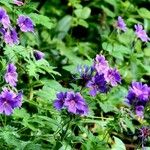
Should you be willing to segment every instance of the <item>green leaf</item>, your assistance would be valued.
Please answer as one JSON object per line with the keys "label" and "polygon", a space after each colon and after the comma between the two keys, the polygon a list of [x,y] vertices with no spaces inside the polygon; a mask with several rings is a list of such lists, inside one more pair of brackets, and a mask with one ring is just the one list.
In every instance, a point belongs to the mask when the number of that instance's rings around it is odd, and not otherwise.
{"label": "green leaf", "polygon": [[66,47],[65,43],[61,42],[63,41],[57,40],[56,41],[57,49],[60,50],[61,55],[62,55],[66,56],[69,60],[70,61],[74,64],[78,65],[79,64],[83,63],[84,61],[83,62],[82,58],[78,57],[75,52],[74,52],[72,47]]}
{"label": "green leaf", "polygon": [[44,60],[46,59],[40,59],[42,60],[35,61],[35,65],[36,65],[40,73],[41,72],[42,74],[43,71],[49,73],[52,77],[53,75],[52,74],[61,76],[62,75],[58,72],[53,70],[56,68],[54,67],[49,65],[48,61]]}
{"label": "green leaf", "polygon": [[116,43],[114,43],[113,46],[113,51],[115,51],[119,53],[126,54],[130,54],[131,52],[131,48],[129,48],[126,46]]}
{"label": "green leaf", "polygon": [[18,132],[17,134],[16,128],[14,128],[10,126],[6,126],[3,128],[1,128],[0,137],[4,139],[4,141],[8,144],[6,145],[18,147],[22,144],[20,144],[20,140],[18,139],[19,137]]}
{"label": "green leaf", "polygon": [[131,47],[132,42],[133,42],[135,37],[135,33],[132,31],[134,30],[128,29],[127,30],[125,33],[119,34],[118,35],[118,40],[123,44],[129,47],[130,46]]}
{"label": "green leaf", "polygon": [[123,54],[121,52],[117,51],[113,51],[111,54],[113,57],[123,60]]}
{"label": "green leaf", "polygon": [[56,28],[57,33],[58,31],[58,38],[63,39],[66,35],[71,27],[72,23],[72,16],[67,15],[63,17],[58,23],[57,27]]}
{"label": "green leaf", "polygon": [[110,102],[107,101],[103,103],[101,102],[99,102],[100,106],[105,113],[109,112],[113,111],[111,112],[117,111],[117,108],[113,106]]}
{"label": "green leaf", "polygon": [[64,90],[64,89],[60,83],[54,80],[42,80],[45,86],[50,87],[48,88],[53,88],[55,90],[59,91]]}
{"label": "green leaf", "polygon": [[41,150],[41,146],[42,145],[33,143],[29,142],[31,143],[27,143],[22,150]]}
{"label": "green leaf", "polygon": [[138,8],[138,13],[141,17],[145,18],[150,19],[150,11],[148,9],[144,8],[140,8],[139,10]]}
{"label": "green leaf", "polygon": [[44,26],[49,29],[52,29],[53,28],[55,24],[54,23],[49,17],[42,15],[34,13],[30,13],[29,15],[35,24],[39,24]]}
{"label": "green leaf", "polygon": [[88,28],[88,24],[85,20],[81,19],[79,19],[78,22],[78,24],[86,28]]}
{"label": "green leaf", "polygon": [[58,149],[61,150],[72,150],[71,146],[69,145],[67,145],[69,144],[64,142],[62,147]]}
{"label": "green leaf", "polygon": [[150,66],[148,65],[144,65],[141,63],[140,62],[139,67],[140,67],[145,70],[148,75],[150,75]]}
{"label": "green leaf", "polygon": [[126,150],[125,144],[118,138],[114,136],[115,143],[112,145],[112,149],[110,150]]}
{"label": "green leaf", "polygon": [[111,44],[107,42],[103,42],[102,44],[102,48],[107,51],[111,53],[113,49],[112,44]]}
{"label": "green leaf", "polygon": [[82,8],[80,8],[75,10],[74,12],[77,17],[82,19],[86,19],[90,16],[91,10],[90,8],[86,7]]}
{"label": "green leaf", "polygon": [[13,114],[14,119],[23,118],[21,119],[25,118],[26,118],[26,119],[30,117],[30,116],[24,108],[20,108],[22,109],[15,109],[15,110]]}
{"label": "green leaf", "polygon": [[11,10],[12,10],[12,6],[9,4],[12,3],[12,0],[0,0],[0,3],[4,5]]}
{"label": "green leaf", "polygon": [[44,87],[44,88],[39,90],[38,92],[37,90],[35,94],[41,98],[42,99],[49,101],[54,100],[56,97],[56,90],[53,89],[48,87]]}
{"label": "green leaf", "polygon": [[106,14],[111,17],[115,17],[115,15],[111,10],[106,7],[102,5],[101,7]]}
{"label": "green leaf", "polygon": [[135,133],[135,129],[131,120],[130,120],[126,117],[124,120],[128,128],[134,133]]}
{"label": "green leaf", "polygon": [[63,66],[63,69],[68,71],[73,74],[77,73],[76,72],[77,65],[70,65],[66,66]]}
{"label": "green leaf", "polygon": [[25,58],[23,59],[28,58],[30,57],[30,53],[32,49],[33,48],[28,47],[26,48],[20,45],[16,45],[12,46],[7,45],[4,49],[4,54],[13,62],[17,62],[18,60],[18,58]]}
{"label": "green leaf", "polygon": [[145,56],[150,57],[150,47],[146,47],[145,49],[144,47],[144,52]]}
{"label": "green leaf", "polygon": [[29,61],[28,62],[28,63],[26,67],[27,67],[27,70],[29,74],[29,76],[34,77],[37,79],[39,78],[39,73],[44,74],[47,72],[48,73],[49,73],[52,77],[54,73],[54,75],[59,75],[60,77],[60,74],[52,69],[56,68],[51,66],[50,66],[48,62],[44,59],[43,59],[36,61],[37,60],[33,61],[31,60]]}
{"label": "green leaf", "polygon": [[38,79],[39,75],[37,73],[37,68],[34,62],[30,61],[29,62],[27,66],[26,65],[29,76],[34,77],[37,79]]}

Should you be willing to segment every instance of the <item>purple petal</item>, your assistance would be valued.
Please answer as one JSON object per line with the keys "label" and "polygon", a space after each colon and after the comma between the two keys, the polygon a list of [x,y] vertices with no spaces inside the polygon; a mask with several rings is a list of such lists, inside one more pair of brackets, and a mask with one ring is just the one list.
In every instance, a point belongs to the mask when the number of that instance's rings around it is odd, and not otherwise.
{"label": "purple petal", "polygon": [[11,115],[13,113],[13,109],[12,108],[9,104],[5,104],[4,109],[4,114],[9,115]]}
{"label": "purple petal", "polygon": [[117,28],[125,32],[127,30],[126,25],[124,22],[124,21],[121,16],[119,16],[117,22]]}
{"label": "purple petal", "polygon": [[34,26],[32,21],[31,18],[28,17],[23,15],[20,15],[18,19],[17,18],[17,23],[20,28],[21,31],[24,32],[33,32],[34,30]]}
{"label": "purple petal", "polygon": [[137,37],[141,39],[141,41],[146,42],[150,41],[150,39],[146,33],[146,31],[144,30],[142,25],[139,24],[135,25],[135,30],[136,28],[135,33],[137,36]]}
{"label": "purple petal", "polygon": [[16,86],[16,84],[18,80],[17,77],[18,79],[18,75],[16,71],[16,66],[12,63],[11,63],[7,65],[7,70],[5,74],[5,78],[4,76],[6,83],[8,83],[12,86]]}

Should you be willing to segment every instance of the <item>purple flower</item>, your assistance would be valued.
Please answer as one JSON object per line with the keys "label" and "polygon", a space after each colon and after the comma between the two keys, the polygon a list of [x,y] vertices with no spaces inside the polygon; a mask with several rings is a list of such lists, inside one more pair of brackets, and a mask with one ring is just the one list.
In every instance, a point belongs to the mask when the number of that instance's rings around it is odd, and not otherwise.
{"label": "purple flower", "polygon": [[92,76],[92,79],[88,82],[86,86],[90,89],[90,92],[89,92],[91,96],[96,96],[96,94],[100,92],[103,93],[107,92],[108,89],[107,88],[105,79],[103,74],[99,75],[100,74],[96,74],[93,78]]}
{"label": "purple flower", "polygon": [[94,63],[94,67],[98,73],[99,74],[105,73],[108,69],[109,68],[108,63],[105,59],[106,58],[102,55],[96,55],[96,57]]}
{"label": "purple flower", "polygon": [[117,84],[121,82],[121,78],[119,72],[118,73],[117,69],[114,69],[110,68],[104,75],[104,77],[107,83],[108,83],[112,86],[117,86]]}
{"label": "purple flower", "polygon": [[117,28],[125,32],[127,30],[126,25],[124,21],[121,16],[118,16],[117,24]]}
{"label": "purple flower", "polygon": [[139,131],[138,135],[139,139],[140,141],[141,139],[141,142],[142,150],[147,150],[146,146],[145,148],[144,145],[146,141],[147,141],[149,136],[150,136],[150,127],[148,126],[144,126],[140,128]]}
{"label": "purple flower", "polygon": [[148,101],[150,88],[145,84],[143,85],[142,83],[138,82],[132,82],[132,85],[129,90],[128,94],[126,98],[127,98],[127,101],[126,101],[129,105],[133,105],[135,108],[135,106],[139,106],[140,105],[145,106],[147,102]]}
{"label": "purple flower", "polygon": [[141,118],[144,118],[144,106],[140,105],[141,106],[136,106],[135,111],[136,115]]}
{"label": "purple flower", "polygon": [[137,37],[141,39],[141,41],[146,42],[148,42],[150,39],[146,33],[146,31],[144,30],[142,25],[139,24],[135,25],[135,30],[136,28],[135,33],[137,36]]}
{"label": "purple flower", "polygon": [[130,92],[136,95],[134,96],[140,100],[147,101],[148,100],[150,88],[146,85],[148,84],[144,84],[144,85],[140,82],[132,82],[132,87],[130,88]]}
{"label": "purple flower", "polygon": [[93,67],[90,67],[86,65],[82,66],[80,64],[77,68],[77,73],[79,74],[79,78],[82,82],[83,80],[84,86],[85,84],[86,83],[92,78],[92,76],[94,69]]}
{"label": "purple flower", "polygon": [[24,32],[33,32],[34,30],[34,26],[32,21],[29,17],[22,15],[21,14],[17,20],[17,23],[20,28],[21,31]]}
{"label": "purple flower", "polygon": [[11,46],[15,44],[19,44],[19,39],[17,33],[15,29],[11,29],[10,31],[9,28],[6,32],[6,29],[3,35],[5,43],[10,45]]}
{"label": "purple flower", "polygon": [[127,104],[132,105],[134,105],[138,103],[138,101],[135,95],[132,91],[129,90],[128,95],[127,94],[126,100]]}
{"label": "purple flower", "polygon": [[5,76],[5,81],[11,85],[12,86],[16,86],[16,84],[18,80],[17,77],[18,79],[18,75],[16,71],[16,66],[12,63],[11,63],[7,65],[7,70]]}
{"label": "purple flower", "polygon": [[36,50],[34,50],[34,56],[36,59],[37,60],[43,59],[45,55],[43,52]]}
{"label": "purple flower", "polygon": [[57,99],[54,101],[54,106],[57,110],[61,110],[63,108],[66,97],[67,93],[65,92],[66,93],[61,92],[56,95]]}
{"label": "purple flower", "polygon": [[150,89],[147,85],[148,84],[143,84],[140,82],[132,82],[132,84],[129,90],[128,94],[126,98],[127,98],[126,102],[130,105],[132,106],[135,111],[136,115],[140,117],[140,118],[144,118],[144,108],[146,105],[149,99],[149,95]]}
{"label": "purple flower", "polygon": [[82,115],[87,115],[88,113],[88,107],[85,101],[81,95],[80,93],[68,92],[67,91],[67,95],[64,103],[64,105],[67,109],[69,113],[70,112],[74,114],[78,114],[84,116]]}
{"label": "purple flower", "polygon": [[7,88],[3,88],[3,90],[0,95],[0,112],[1,114],[10,115],[13,113],[13,109],[18,108],[16,107],[21,107],[22,103],[23,96],[21,92],[17,94],[15,93],[11,90]]}
{"label": "purple flower", "polygon": [[10,21],[9,17],[4,9],[0,7],[0,24],[1,22],[4,28],[8,28],[10,25]]}
{"label": "purple flower", "polygon": [[19,0],[13,0],[13,3],[17,5],[17,6],[21,6],[25,4],[21,1]]}
{"label": "purple flower", "polygon": [[139,136],[140,137],[144,140],[146,140],[150,135],[150,127],[144,126],[138,130],[140,131]]}
{"label": "purple flower", "polygon": [[85,115],[87,115],[88,111],[88,107],[84,99],[83,98],[80,94],[81,93],[68,92],[62,93],[64,92],[61,92],[57,94],[57,98],[54,102],[54,106],[57,110],[61,110],[62,108],[66,108],[68,112],[75,114],[78,114],[82,116]]}

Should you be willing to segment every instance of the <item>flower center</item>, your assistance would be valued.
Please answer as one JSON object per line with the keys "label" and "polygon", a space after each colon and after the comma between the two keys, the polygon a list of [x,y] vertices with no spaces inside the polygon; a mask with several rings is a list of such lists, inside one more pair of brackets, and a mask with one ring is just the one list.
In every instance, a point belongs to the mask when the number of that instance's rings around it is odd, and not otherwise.
{"label": "flower center", "polygon": [[75,103],[76,104],[74,100],[71,100],[70,102],[70,106],[73,107],[75,107]]}

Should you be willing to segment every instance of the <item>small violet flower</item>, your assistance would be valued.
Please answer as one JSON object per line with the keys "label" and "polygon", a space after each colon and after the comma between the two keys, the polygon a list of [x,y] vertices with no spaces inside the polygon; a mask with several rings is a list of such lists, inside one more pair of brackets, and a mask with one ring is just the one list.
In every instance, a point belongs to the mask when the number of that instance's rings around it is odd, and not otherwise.
{"label": "small violet flower", "polygon": [[150,88],[146,85],[148,84],[143,84],[140,82],[132,82],[132,84],[129,90],[128,94],[126,98],[127,98],[126,102],[130,105],[132,106],[135,111],[136,115],[141,118],[144,118],[144,108],[149,100],[149,96]]}
{"label": "small violet flower", "polygon": [[6,32],[6,30],[2,33],[4,33],[3,36],[5,43],[11,45],[9,46],[13,46],[15,44],[19,44],[19,39],[17,33],[15,29],[10,29],[9,31],[9,28]]}
{"label": "small violet flower", "polygon": [[105,79],[103,74],[99,75],[100,74],[96,74],[93,78],[92,76],[92,79],[88,82],[86,86],[90,89],[89,94],[92,96],[96,96],[96,94],[100,92],[100,93],[104,93],[107,92],[108,89],[107,88]]}
{"label": "small violet flower", "polygon": [[21,1],[19,0],[13,0],[13,3],[17,5],[17,6],[21,6],[25,4]]}
{"label": "small violet flower", "polygon": [[144,30],[142,25],[139,24],[135,25],[135,30],[136,28],[135,33],[137,36],[137,37],[141,39],[141,41],[146,42],[150,41],[150,39],[146,33],[146,31]]}
{"label": "small violet flower", "polygon": [[29,17],[22,15],[21,14],[17,20],[17,23],[20,28],[21,31],[24,32],[33,32],[34,30],[34,26],[32,21]]}
{"label": "small violet flower", "polygon": [[108,63],[105,59],[106,58],[102,55],[96,55],[96,57],[94,63],[94,67],[95,69],[98,73],[99,74],[105,73],[108,69],[109,68]]}
{"label": "small violet flower", "polygon": [[20,107],[21,107],[22,103],[23,96],[21,92],[17,94],[18,93],[15,93],[11,90],[7,88],[3,88],[3,90],[0,94],[0,112],[1,114],[10,115],[12,114],[14,109]]}
{"label": "small violet flower", "polygon": [[56,95],[57,97],[57,98],[54,102],[54,107],[58,110],[62,110],[60,109],[66,108],[68,112],[75,114],[81,115],[82,116],[87,115],[89,110],[88,111],[88,107],[85,101],[81,95],[80,93],[68,92],[62,93],[64,92],[61,92]]}
{"label": "small violet flower", "polygon": [[111,85],[112,86],[117,86],[117,84],[121,82],[121,77],[118,71],[116,70],[118,69],[114,69],[110,68],[104,75],[104,77],[107,83]]}
{"label": "small violet flower", "polygon": [[16,71],[16,66],[12,63],[11,63],[7,65],[7,70],[4,78],[6,79],[4,80],[12,86],[16,86],[16,84],[18,80],[17,77],[18,79],[18,75]]}
{"label": "small violet flower", "polygon": [[80,93],[68,92],[64,103],[64,106],[67,108],[68,112],[75,114],[77,114],[82,115],[80,116],[87,115],[88,113],[88,107]]}
{"label": "small violet flower", "polygon": [[81,83],[83,81],[84,86],[92,77],[94,69],[93,67],[88,67],[90,66],[84,65],[85,66],[78,65],[77,69],[77,73],[79,76],[80,81],[81,79]]}
{"label": "small violet flower", "polygon": [[10,25],[10,21],[9,17],[4,9],[0,7],[0,24],[1,22],[4,28],[8,28]]}
{"label": "small violet flower", "polygon": [[141,106],[136,106],[135,111],[136,115],[141,118],[144,118],[144,106],[140,105]]}
{"label": "small violet flower", "polygon": [[150,88],[146,85],[148,84],[144,84],[144,85],[140,82],[132,82],[132,87],[130,88],[130,92],[134,94],[136,98],[138,98],[140,100],[147,101],[149,96]]}
{"label": "small violet flower", "polygon": [[142,145],[142,150],[146,150],[146,147],[144,147],[145,142],[147,141],[149,136],[150,136],[150,127],[148,126],[144,126],[139,129],[139,134],[138,135],[140,136],[138,136],[141,141]]}
{"label": "small violet flower", "polygon": [[36,50],[35,49],[33,53],[36,60],[38,60],[43,59],[45,55],[43,52]]}
{"label": "small violet flower", "polygon": [[124,21],[121,16],[118,16],[117,24],[117,28],[125,32],[127,29],[126,25]]}
{"label": "small violet flower", "polygon": [[150,135],[150,127],[146,126],[144,126],[140,128],[139,131],[139,137],[143,139],[141,140],[146,140]]}

